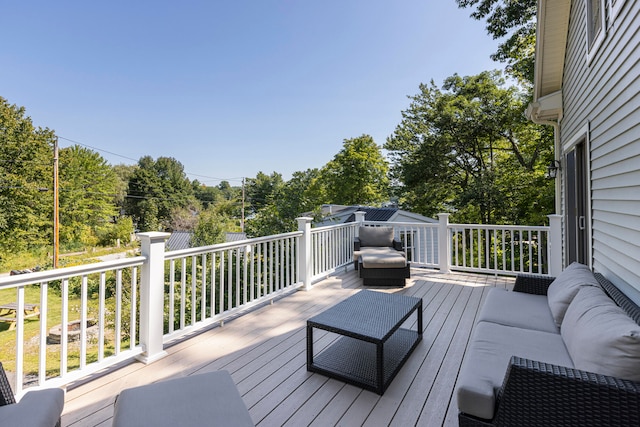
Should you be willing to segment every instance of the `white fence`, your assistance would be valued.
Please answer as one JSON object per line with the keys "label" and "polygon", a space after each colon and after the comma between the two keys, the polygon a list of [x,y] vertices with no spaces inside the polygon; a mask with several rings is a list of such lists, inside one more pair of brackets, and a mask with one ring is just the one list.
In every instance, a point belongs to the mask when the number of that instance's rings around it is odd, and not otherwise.
{"label": "white fence", "polygon": [[[553,216],[551,227],[492,226],[449,224],[445,214],[434,224],[364,222],[363,215],[357,215],[358,222],[311,229],[311,218],[299,218],[299,231],[279,235],[165,253],[164,243],[169,233],[141,233],[141,256],[106,262],[0,278],[0,291],[15,292],[15,330],[6,321],[0,324],[5,343],[15,343],[0,348],[1,360],[14,380],[14,392],[19,396],[27,387],[48,387],[66,384],[109,366],[134,357],[148,364],[164,356],[164,349],[171,341],[239,315],[244,311],[300,288],[310,289],[313,282],[351,264],[354,238],[360,226],[393,226],[412,267],[437,268],[444,272],[455,270],[497,274],[538,273],[556,275],[559,269],[559,244],[553,245],[553,235],[559,236],[559,218]],[[30,304],[40,305],[39,321],[24,314]]]}

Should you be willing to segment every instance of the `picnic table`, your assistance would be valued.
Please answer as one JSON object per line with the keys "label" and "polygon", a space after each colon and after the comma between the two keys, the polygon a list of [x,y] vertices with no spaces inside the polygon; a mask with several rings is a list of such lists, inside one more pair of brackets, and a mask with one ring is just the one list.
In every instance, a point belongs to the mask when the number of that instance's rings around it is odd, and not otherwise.
{"label": "picnic table", "polygon": [[[17,319],[17,314],[18,304],[15,302],[10,302],[12,303],[0,304],[0,322],[10,322],[11,324],[8,330],[13,330],[15,327]],[[33,317],[40,317],[39,304],[30,304],[24,303],[24,315],[25,319]]]}

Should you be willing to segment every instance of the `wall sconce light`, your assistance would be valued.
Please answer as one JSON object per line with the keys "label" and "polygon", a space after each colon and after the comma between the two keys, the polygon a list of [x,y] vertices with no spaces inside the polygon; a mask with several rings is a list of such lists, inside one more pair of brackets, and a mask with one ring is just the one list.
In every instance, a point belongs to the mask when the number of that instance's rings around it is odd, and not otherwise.
{"label": "wall sconce light", "polygon": [[560,161],[557,160],[553,160],[548,167],[547,177],[550,179],[554,179],[558,176],[558,171],[561,170],[561,166]]}

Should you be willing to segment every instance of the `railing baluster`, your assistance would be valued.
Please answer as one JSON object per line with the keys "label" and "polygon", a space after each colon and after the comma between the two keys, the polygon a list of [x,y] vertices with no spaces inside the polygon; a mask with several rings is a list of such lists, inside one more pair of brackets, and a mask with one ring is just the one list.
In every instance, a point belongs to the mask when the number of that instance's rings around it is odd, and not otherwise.
{"label": "railing baluster", "polygon": [[104,358],[105,352],[104,343],[105,345],[106,313],[106,309],[105,305],[106,299],[106,272],[100,272],[99,293],[99,340],[98,361],[102,361]]}
{"label": "railing baluster", "polygon": [[169,267],[170,270],[169,275],[169,300],[168,323],[168,329],[169,333],[173,332],[175,328],[175,260],[169,260]]}
{"label": "railing baluster", "polygon": [[24,378],[23,370],[24,360],[24,295],[25,291],[24,286],[19,286],[16,291],[17,295],[17,303],[15,324],[16,326],[15,330],[16,342],[16,393],[20,393],[22,391]]}
{"label": "railing baluster", "polygon": [[204,321],[206,319],[207,297],[207,254],[203,252],[201,259],[202,270],[201,289],[202,300],[201,303],[201,321]]}
{"label": "railing baluster", "polygon": [[48,312],[48,282],[40,282],[40,322],[39,329],[40,333],[39,342],[40,340],[39,352],[38,385],[42,386],[46,379],[47,353],[47,338],[48,330],[47,326]]}
{"label": "railing baluster", "polygon": [[60,357],[60,376],[63,377],[66,375],[67,371],[68,341],[68,331],[67,326],[69,322],[68,308],[69,286],[68,278],[62,279],[61,311],[61,335],[60,348],[61,352]]}
{"label": "railing baluster", "polygon": [[181,263],[181,282],[180,289],[181,293],[180,310],[180,328],[184,329],[186,325],[186,297],[187,299],[186,290],[186,258],[182,258]]}
{"label": "railing baluster", "polygon": [[[121,348],[121,339],[122,335],[121,330],[122,308],[122,270],[117,268],[116,273],[116,289],[115,324],[114,328],[115,330],[115,355],[120,354]],[[84,329],[86,334],[86,322],[81,322],[81,330]]]}

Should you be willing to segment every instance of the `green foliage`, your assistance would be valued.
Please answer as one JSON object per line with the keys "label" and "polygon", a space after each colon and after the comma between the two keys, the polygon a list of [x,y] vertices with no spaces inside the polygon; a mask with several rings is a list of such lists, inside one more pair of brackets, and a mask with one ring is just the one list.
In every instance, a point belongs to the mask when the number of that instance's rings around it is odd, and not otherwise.
{"label": "green foliage", "polygon": [[343,149],[328,163],[321,170],[320,182],[326,190],[327,203],[350,205],[360,204],[365,205],[374,205],[388,200],[388,163],[381,153],[380,148],[368,134],[356,138],[344,140]]}
{"label": "green foliage", "polygon": [[267,175],[260,171],[255,178],[246,179],[246,196],[250,206],[250,212],[255,213],[259,211],[266,206],[271,204],[274,200],[275,195],[282,189],[284,182],[281,174],[274,172],[271,175]]}
{"label": "green foliage", "polygon": [[49,244],[52,240],[53,196],[53,143],[55,136],[49,129],[36,128],[29,117],[25,115],[25,109],[8,103],[4,98],[0,97],[0,252],[16,252],[40,247]]}
{"label": "green foliage", "polygon": [[454,212],[456,222],[501,223],[518,223],[522,221],[538,220],[552,210],[553,188],[542,178],[545,165],[551,157],[552,135],[547,130],[528,121],[522,113],[528,97],[514,87],[506,87],[499,72],[483,72],[476,76],[462,77],[455,75],[446,79],[441,89],[434,84],[420,86],[420,93],[413,97],[409,108],[402,113],[403,119],[385,145],[393,161],[392,176],[399,185],[395,189],[402,205],[408,209],[429,216],[444,211]]}
{"label": "green foliage", "polygon": [[192,186],[184,171],[182,164],[173,158],[161,157],[154,161],[149,155],[141,158],[129,181],[128,192],[128,198],[126,203],[127,213],[132,216],[140,231],[154,231],[170,229],[172,216],[176,208],[195,208],[195,199]]}
{"label": "green foliage", "polygon": [[269,195],[270,203],[260,209],[246,223],[246,230],[249,235],[255,237],[289,232],[297,229],[296,218],[303,214],[312,215],[319,217],[319,209],[324,200],[324,196],[319,183],[320,171],[316,169],[309,169],[303,172],[299,171],[294,173],[291,179],[277,189],[273,194]]}
{"label": "green foliage", "polygon": [[192,246],[206,246],[225,242],[226,232],[231,231],[237,228],[234,220],[216,211],[215,206],[211,206],[199,214],[197,223],[193,231]]}
{"label": "green foliage", "polygon": [[101,235],[108,234],[118,213],[115,201],[118,195],[119,179],[111,166],[97,153],[91,150],[76,145],[71,147],[61,149],[59,155],[59,175],[60,237],[61,243],[71,247],[95,246],[99,243]]}
{"label": "green foliage", "polygon": [[533,84],[535,44],[535,25],[537,6],[537,0],[455,0],[460,8],[474,7],[475,11],[470,16],[477,20],[487,19],[487,31],[495,39],[507,37],[499,46],[497,52],[492,55],[492,59],[507,63],[507,72],[522,84]]}

